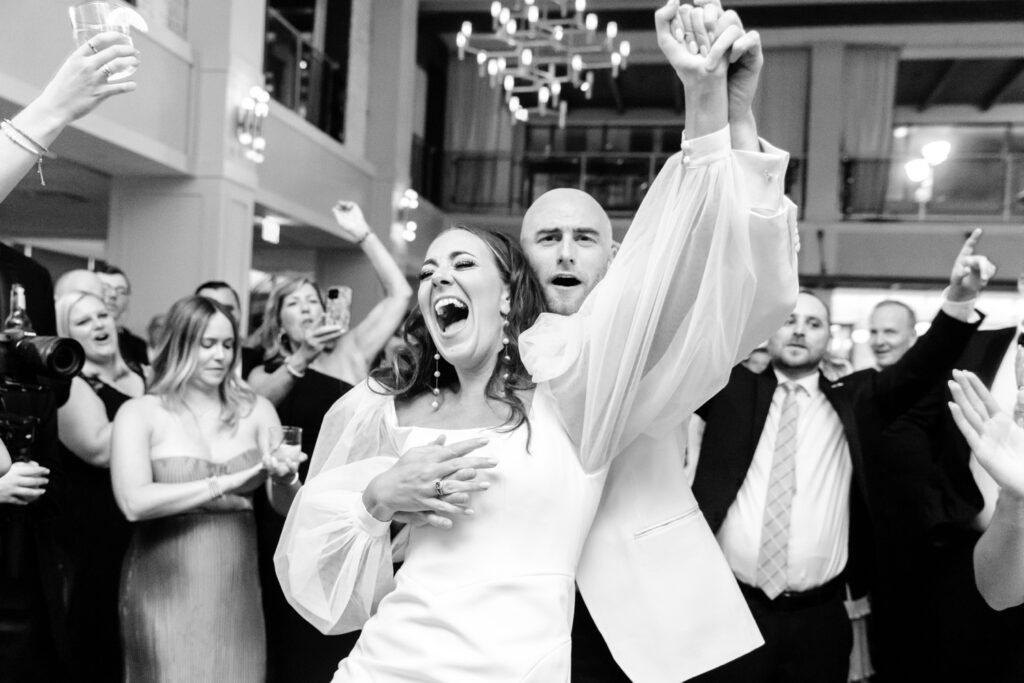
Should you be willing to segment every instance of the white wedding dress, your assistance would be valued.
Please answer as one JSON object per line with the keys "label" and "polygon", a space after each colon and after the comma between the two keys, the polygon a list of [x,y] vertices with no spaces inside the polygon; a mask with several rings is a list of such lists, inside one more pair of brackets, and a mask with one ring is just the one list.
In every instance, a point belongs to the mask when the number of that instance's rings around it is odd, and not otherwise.
{"label": "white wedding dress", "polygon": [[[598,507],[612,458],[641,437],[656,437],[678,427],[689,414],[722,387],[734,362],[779,325],[792,304],[764,299],[758,291],[744,204],[725,129],[694,142],[686,161],[676,154],[658,177],[608,273],[575,316],[545,315],[519,339],[525,363],[539,384],[529,413],[530,442],[525,425],[510,433],[493,430],[440,430],[398,425],[393,398],[374,392],[366,381],[345,395],[326,416],[307,481],[291,508],[275,559],[284,594],[304,617],[327,634],[363,629],[351,656],[341,662],[334,682],[568,683],[575,571]],[[476,453],[496,456],[499,465],[478,475],[492,482],[491,489],[473,496],[474,516],[458,517],[452,529],[407,528],[392,540],[389,525],[373,519],[361,504],[365,485],[409,448],[431,442],[442,432],[450,443],[486,432],[491,441]],[[722,587],[742,605],[731,576],[714,547],[721,569],[709,590],[715,596]],[[392,573],[392,561],[405,560],[397,574]]]}

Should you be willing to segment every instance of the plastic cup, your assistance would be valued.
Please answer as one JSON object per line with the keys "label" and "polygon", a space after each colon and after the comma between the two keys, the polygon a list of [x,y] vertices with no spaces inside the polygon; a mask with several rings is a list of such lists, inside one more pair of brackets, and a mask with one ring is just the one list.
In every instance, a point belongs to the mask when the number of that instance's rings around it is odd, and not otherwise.
{"label": "plastic cup", "polygon": [[[113,32],[123,34],[125,43],[134,46],[130,34],[132,27],[146,32],[147,28],[145,20],[134,9],[118,2],[103,1],[79,3],[68,8],[73,30],[73,36],[77,46],[82,46],[100,33]],[[118,81],[129,77],[136,72],[136,67],[130,66],[111,73],[108,77],[108,81]]]}

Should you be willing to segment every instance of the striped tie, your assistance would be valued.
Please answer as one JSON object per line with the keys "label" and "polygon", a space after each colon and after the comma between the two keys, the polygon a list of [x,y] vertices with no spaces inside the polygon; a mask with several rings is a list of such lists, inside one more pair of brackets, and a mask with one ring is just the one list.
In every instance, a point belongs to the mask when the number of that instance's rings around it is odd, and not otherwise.
{"label": "striped tie", "polygon": [[787,581],[788,548],[792,502],[796,487],[795,462],[799,407],[796,394],[803,388],[793,382],[786,382],[780,385],[785,393],[770,475],[757,565],[756,582],[768,597],[773,599],[785,589]]}

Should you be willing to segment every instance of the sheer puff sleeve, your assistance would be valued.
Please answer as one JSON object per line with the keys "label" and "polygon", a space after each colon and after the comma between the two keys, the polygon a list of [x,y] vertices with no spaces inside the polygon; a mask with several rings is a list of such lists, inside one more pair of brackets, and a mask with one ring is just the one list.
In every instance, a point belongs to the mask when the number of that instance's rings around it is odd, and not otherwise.
{"label": "sheer puff sleeve", "polygon": [[375,393],[365,381],[341,398],[327,413],[314,453],[307,479],[290,508],[275,556],[277,576],[289,603],[308,621],[326,635],[358,630],[374,611],[381,598],[393,589],[392,552],[389,523],[376,520],[366,510],[362,502],[362,493],[369,481],[392,465],[398,457],[387,422],[392,409],[391,397]]}
{"label": "sheer puff sleeve", "polygon": [[683,152],[671,157],[649,190],[605,278],[592,291],[577,314],[570,316],[545,314],[519,339],[524,362],[542,391],[550,392],[558,405],[564,426],[579,448],[581,461],[587,471],[599,469],[640,435],[657,436],[678,425],[726,384],[730,369],[752,348],[772,334],[791,312],[797,293],[795,211],[781,191],[788,155],[765,144],[765,153],[732,152],[727,127],[715,133],[683,144]]}

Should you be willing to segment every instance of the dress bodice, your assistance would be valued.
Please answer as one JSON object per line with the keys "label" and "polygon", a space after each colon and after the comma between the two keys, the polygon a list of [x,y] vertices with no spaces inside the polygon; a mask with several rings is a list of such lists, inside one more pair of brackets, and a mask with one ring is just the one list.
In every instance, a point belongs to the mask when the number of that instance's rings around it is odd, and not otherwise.
{"label": "dress bodice", "polygon": [[[478,478],[490,482],[489,490],[472,495],[473,516],[456,516],[451,529],[418,526],[409,528],[403,566],[395,576],[396,588],[382,599],[376,615],[365,624],[359,644],[342,666],[340,680],[402,680],[401,669],[393,669],[378,653],[401,650],[412,660],[429,664],[430,681],[484,680],[545,682],[566,680],[576,565],[599,500],[607,470],[585,473],[546,396],[537,395],[530,414],[529,433],[525,425],[508,433],[493,429],[446,430],[398,426],[391,409],[383,423],[400,452],[432,442],[443,433],[448,444],[483,435],[490,441],[473,454],[498,459],[496,468],[478,470]],[[404,625],[431,624],[415,637]]]}

